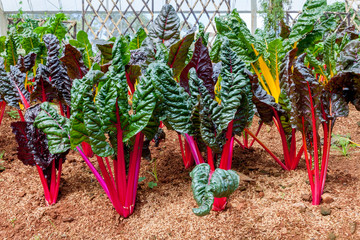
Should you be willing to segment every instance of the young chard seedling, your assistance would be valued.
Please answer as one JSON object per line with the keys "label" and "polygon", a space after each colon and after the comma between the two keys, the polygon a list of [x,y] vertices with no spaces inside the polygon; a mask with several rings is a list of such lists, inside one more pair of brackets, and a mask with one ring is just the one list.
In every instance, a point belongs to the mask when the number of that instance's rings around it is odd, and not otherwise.
{"label": "young chard seedling", "polygon": [[154,177],[156,182],[151,182],[153,181],[148,182],[148,187],[152,189],[153,188],[157,186],[158,178],[157,173],[157,169],[156,158],[155,158],[151,161],[152,165],[152,171],[148,171],[148,173],[149,173]]}
{"label": "young chard seedling", "polygon": [[19,115],[18,111],[10,111],[6,113],[11,117],[11,118],[17,120],[15,119],[19,119],[20,116]]}
{"label": "young chard seedling", "polygon": [[357,144],[353,142],[350,138],[350,135],[348,134],[344,136],[336,134],[334,134],[332,135],[333,139],[332,148],[333,148],[341,152],[343,156],[348,156],[348,152],[351,147],[355,147]]}

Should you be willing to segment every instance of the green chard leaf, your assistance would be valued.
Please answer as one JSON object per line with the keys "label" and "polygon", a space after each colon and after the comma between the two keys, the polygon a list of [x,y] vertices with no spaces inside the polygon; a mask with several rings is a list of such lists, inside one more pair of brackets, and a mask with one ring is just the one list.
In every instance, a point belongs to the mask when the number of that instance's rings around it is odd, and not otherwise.
{"label": "green chard leaf", "polygon": [[245,70],[245,65],[242,61],[230,47],[229,42],[225,40],[222,47],[221,56],[222,65],[221,74],[222,80],[220,84],[221,88],[219,95],[222,107],[220,124],[217,131],[220,133],[227,128],[228,124],[233,120],[235,125],[237,123],[238,128],[234,129],[236,133],[240,135],[243,130],[249,121],[250,123],[254,114],[252,100],[252,96],[250,80]]}
{"label": "green chard leaf", "polygon": [[142,43],[147,36],[146,32],[145,31],[141,26],[137,31],[133,39],[130,41],[129,46],[130,50],[140,49]]}
{"label": "green chard leaf", "polygon": [[171,69],[164,63],[159,63],[155,62],[149,65],[148,70],[145,76],[146,78],[150,78],[154,87],[156,96],[159,100],[163,107],[164,116],[162,120],[166,122],[175,130],[181,133],[191,133],[191,125],[190,120],[191,110],[188,104],[188,95],[179,85],[173,78],[173,74]]}
{"label": "green chard leaf", "polygon": [[70,119],[71,123],[70,133],[71,139],[71,148],[73,149],[78,146],[81,142],[85,142],[90,143],[89,135],[90,135],[86,127],[84,117],[84,100],[88,93],[92,93],[93,86],[102,79],[104,74],[99,70],[95,70],[91,69],[82,79],[74,79],[73,84],[71,91],[71,115]]}
{"label": "green chard leaf", "polygon": [[18,55],[17,51],[20,47],[20,41],[18,35],[14,32],[10,31],[10,32],[5,43],[5,48],[7,57],[6,58],[6,70],[8,71],[10,70],[10,66],[15,65],[16,65],[18,59]]}
{"label": "green chard leaf", "polygon": [[87,68],[91,68],[92,64],[92,59],[95,55],[92,49],[92,46],[89,40],[88,35],[85,31],[81,30],[77,33],[76,40],[69,40],[69,43],[73,46],[77,48],[81,51],[82,57],[84,63]]}
{"label": "green chard leaf", "polygon": [[61,43],[63,39],[64,39],[67,32],[67,29],[63,22],[67,19],[67,18],[64,13],[58,13],[54,16],[50,16],[47,20],[43,25],[38,27],[34,29],[34,32],[38,34],[42,37],[46,34],[52,34],[56,36]]}
{"label": "green chard leaf", "polygon": [[70,126],[70,122],[67,118],[62,116],[51,106],[49,102],[43,102],[41,106],[42,111],[38,114],[34,122],[34,126],[39,129],[43,131],[46,135],[48,140],[48,144],[50,153],[55,154],[61,153],[65,152],[70,149],[70,140],[69,136]]}
{"label": "green chard leaf", "polygon": [[239,185],[240,179],[238,175],[235,171],[231,170],[225,170],[218,168],[212,173],[210,181],[209,182],[210,172],[210,166],[206,163],[197,165],[190,174],[190,176],[192,179],[192,185],[193,195],[199,208],[194,208],[193,211],[195,215],[200,216],[204,216],[210,213],[215,198],[228,197],[237,189]]}

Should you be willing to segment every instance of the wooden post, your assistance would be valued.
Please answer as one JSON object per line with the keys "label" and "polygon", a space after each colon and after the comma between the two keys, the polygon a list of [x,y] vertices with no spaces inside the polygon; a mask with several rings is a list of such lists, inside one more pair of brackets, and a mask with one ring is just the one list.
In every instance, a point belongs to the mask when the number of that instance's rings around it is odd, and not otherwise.
{"label": "wooden post", "polygon": [[252,34],[254,34],[257,27],[257,0],[251,0],[251,30]]}

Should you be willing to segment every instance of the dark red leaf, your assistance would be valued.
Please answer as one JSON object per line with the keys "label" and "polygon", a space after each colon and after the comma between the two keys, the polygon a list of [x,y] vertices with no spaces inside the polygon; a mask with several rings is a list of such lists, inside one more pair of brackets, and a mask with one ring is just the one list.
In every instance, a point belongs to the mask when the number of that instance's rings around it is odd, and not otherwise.
{"label": "dark red leaf", "polygon": [[39,64],[37,69],[36,74],[35,80],[33,84],[34,88],[30,96],[30,100],[32,101],[34,100],[38,100],[42,102],[47,101],[52,101],[52,100],[57,98],[58,94],[57,90],[52,84],[49,79],[50,74],[49,71],[45,65]]}
{"label": "dark red leaf", "polygon": [[69,107],[71,103],[71,89],[72,81],[69,77],[65,68],[61,64],[61,62],[58,57],[59,55],[60,46],[58,38],[52,34],[47,34],[43,36],[43,40],[48,50],[47,65],[46,65],[49,70],[52,84],[57,89],[59,94],[60,100],[64,100]]}
{"label": "dark red leaf", "polygon": [[20,55],[18,59],[17,65],[19,68],[21,72],[25,73],[31,70],[34,65],[35,65],[36,57],[37,56],[36,53],[31,52],[24,57]]}
{"label": "dark red leaf", "polygon": [[187,57],[188,51],[190,47],[194,40],[195,32],[191,32],[170,47],[168,64],[173,70],[174,76],[177,77],[181,72],[185,66],[185,62]]}
{"label": "dark red leaf", "polygon": [[33,123],[36,117],[40,111],[40,105],[35,105],[27,110],[25,114],[25,118],[26,122],[13,122],[11,126],[15,135],[16,140],[18,144],[18,157],[25,165],[29,165],[33,166],[36,164],[40,166],[43,170],[45,176],[49,182],[51,175],[51,165],[52,161],[56,160],[56,165],[57,167],[60,160],[64,161],[68,152],[60,154],[50,154],[48,147],[48,141],[46,135],[40,130],[34,127]]}
{"label": "dark red leaf", "polygon": [[72,79],[80,79],[84,76],[85,76],[88,71],[88,70],[83,61],[81,52],[70,44],[66,44],[65,47],[64,56],[59,60],[63,62],[67,69],[68,76]]}
{"label": "dark red leaf", "polygon": [[30,93],[25,89],[25,85],[26,74],[20,71],[19,67],[17,65],[15,66],[10,66],[10,69],[9,76],[11,84],[14,86],[18,93],[19,98],[20,98],[22,103],[25,107],[26,108],[30,107],[29,103],[30,101]]}
{"label": "dark red leaf", "polygon": [[191,61],[188,64],[183,70],[180,76],[180,85],[189,93],[189,87],[188,83],[189,79],[188,75],[190,68],[195,68],[198,77],[203,81],[205,86],[208,90],[212,97],[214,98],[215,94],[214,93],[214,86],[215,84],[213,80],[213,71],[212,64],[207,47],[203,45],[201,37],[199,38],[195,44],[195,47]]}

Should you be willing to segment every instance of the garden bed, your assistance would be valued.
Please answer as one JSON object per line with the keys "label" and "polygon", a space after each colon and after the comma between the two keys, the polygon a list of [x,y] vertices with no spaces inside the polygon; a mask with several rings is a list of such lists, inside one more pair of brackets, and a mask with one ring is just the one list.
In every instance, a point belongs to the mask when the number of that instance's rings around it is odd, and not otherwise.
{"label": "garden bed", "polygon": [[[151,146],[152,157],[156,159],[158,185],[152,189],[148,187],[148,181],[156,181],[149,172],[153,167],[153,163],[143,159],[141,163],[140,177],[147,177],[139,184],[135,212],[127,219],[121,218],[78,153],[71,152],[64,164],[58,203],[52,206],[46,206],[38,174],[33,167],[25,166],[17,159],[16,150],[17,146],[10,127],[11,119],[6,115],[3,122],[0,134],[0,153],[6,150],[0,165],[6,168],[0,174],[0,236],[5,239],[190,239],[327,239],[335,236],[339,239],[360,239],[360,231],[355,228],[360,222],[359,158],[360,152],[359,148],[351,148],[346,158],[338,151],[332,148],[325,192],[335,200],[330,203],[323,203],[319,206],[312,206],[310,201],[303,200],[311,195],[304,158],[295,171],[283,171],[256,142],[251,150],[242,150],[236,143],[232,169],[242,173],[256,181],[241,181],[239,189],[231,196],[224,212],[214,212],[204,217],[197,217],[190,210],[197,206],[192,194],[190,172],[192,168],[185,170],[182,161],[176,133],[166,131],[166,142],[162,142],[159,147]],[[360,114],[350,105],[350,116],[346,118],[339,118],[333,132],[335,134],[350,135],[353,141],[360,143],[360,128],[356,123],[360,121]],[[282,152],[274,126],[267,126],[262,129],[261,139],[280,157]],[[330,209],[332,214],[325,216],[321,215],[321,207]],[[254,123],[259,120],[255,118]]]}

